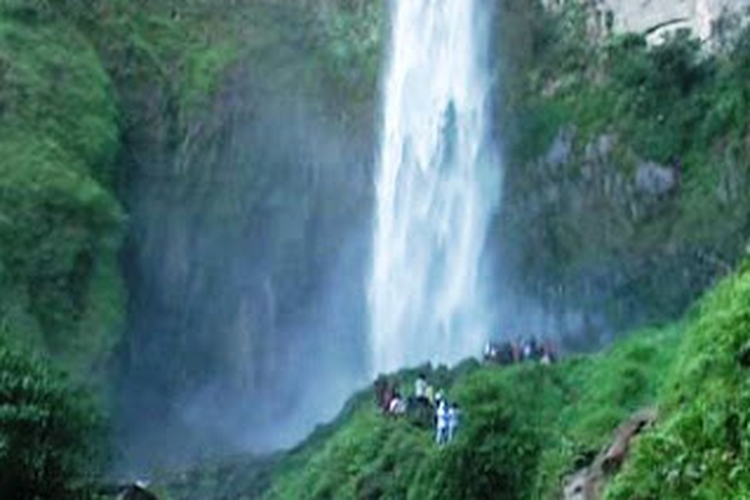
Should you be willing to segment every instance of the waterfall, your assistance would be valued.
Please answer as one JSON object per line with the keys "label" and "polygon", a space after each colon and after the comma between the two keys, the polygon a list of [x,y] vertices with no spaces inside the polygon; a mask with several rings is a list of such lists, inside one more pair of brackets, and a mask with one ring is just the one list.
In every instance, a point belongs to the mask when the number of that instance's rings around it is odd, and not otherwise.
{"label": "waterfall", "polygon": [[490,80],[487,59],[490,17],[482,0],[396,0],[391,3],[392,25],[390,55],[384,86],[381,140],[377,181],[372,267],[369,288],[371,368],[376,373],[390,371],[428,361],[451,363],[480,352],[492,326],[492,308],[486,288],[487,275],[482,256],[486,237],[501,190],[501,166],[490,134],[491,114]]}

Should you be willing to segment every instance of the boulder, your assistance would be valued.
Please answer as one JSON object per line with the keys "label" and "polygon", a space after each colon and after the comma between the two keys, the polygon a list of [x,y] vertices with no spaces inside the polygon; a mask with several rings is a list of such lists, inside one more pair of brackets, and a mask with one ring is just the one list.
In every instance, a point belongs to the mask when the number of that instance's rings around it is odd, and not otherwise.
{"label": "boulder", "polygon": [[678,185],[678,173],[672,168],[664,166],[654,162],[644,162],[636,169],[635,183],[636,189],[639,194],[654,197],[659,197],[667,194],[674,190]]}
{"label": "boulder", "polygon": [[117,497],[117,500],[159,500],[154,494],[149,491],[143,486],[137,483],[130,485],[126,486],[122,489]]}
{"label": "boulder", "polygon": [[680,29],[690,30],[694,36],[705,42],[712,42],[717,36],[726,35],[717,32],[724,18],[732,16],[746,17],[750,7],[750,0],[669,0],[647,1],[617,0],[586,0],[599,15],[596,19],[611,19],[612,28],[615,33],[634,32],[648,34],[650,43],[660,43],[668,34]]}
{"label": "boulder", "polygon": [[556,137],[553,143],[546,154],[543,162],[548,166],[554,168],[559,168],[569,163],[572,157],[574,140],[576,135],[575,130],[569,129],[565,130],[562,130]]}
{"label": "boulder", "polygon": [[579,470],[564,479],[563,484],[563,500],[600,500],[606,480],[618,471],[627,457],[632,440],[657,419],[657,410],[649,408],[641,411],[633,415],[620,425],[614,434],[612,442],[598,454],[592,464]]}

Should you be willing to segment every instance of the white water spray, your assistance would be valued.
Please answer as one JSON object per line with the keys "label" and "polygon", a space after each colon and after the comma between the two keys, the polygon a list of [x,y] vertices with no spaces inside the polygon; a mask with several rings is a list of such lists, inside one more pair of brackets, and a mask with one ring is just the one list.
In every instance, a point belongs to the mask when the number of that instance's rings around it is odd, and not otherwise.
{"label": "white water spray", "polygon": [[489,45],[488,16],[482,0],[393,0],[392,5],[391,55],[384,91],[383,127],[378,178],[372,276],[369,291],[372,369],[377,374],[428,361],[451,363],[478,353],[491,332],[492,316],[483,281],[482,255],[488,229],[500,192],[500,166],[490,135],[490,85],[485,53]]}

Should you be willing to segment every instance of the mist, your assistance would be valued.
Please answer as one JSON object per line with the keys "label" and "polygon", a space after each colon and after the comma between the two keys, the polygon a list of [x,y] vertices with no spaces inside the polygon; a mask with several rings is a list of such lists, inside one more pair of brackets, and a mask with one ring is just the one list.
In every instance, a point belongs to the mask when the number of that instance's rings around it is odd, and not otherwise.
{"label": "mist", "polygon": [[[238,453],[264,453],[295,445],[319,424],[334,417],[350,395],[367,385],[373,374],[425,362],[417,347],[424,345],[423,329],[433,335],[446,325],[457,325],[430,355],[433,361],[459,362],[464,356],[479,356],[484,340],[538,336],[566,342],[572,337],[589,346],[600,342],[607,325],[546,293],[515,286],[525,278],[516,274],[518,235],[509,235],[502,205],[502,141],[492,115],[499,83],[490,81],[497,72],[485,46],[496,34],[484,33],[486,40],[477,47],[467,41],[467,59],[478,65],[467,86],[480,91],[452,90],[432,118],[448,152],[452,133],[468,144],[466,157],[481,151],[471,192],[461,198],[444,191],[444,213],[460,214],[469,199],[482,220],[458,225],[469,229],[458,252],[437,252],[417,295],[426,300],[415,313],[410,342],[399,344],[401,328],[384,329],[383,342],[392,351],[387,361],[378,361],[373,354],[373,318],[368,308],[368,286],[373,268],[373,238],[379,100],[377,85],[366,89],[367,99],[357,104],[342,102],[315,67],[312,83],[308,56],[295,38],[235,66],[210,104],[183,120],[186,130],[174,131],[166,123],[155,123],[146,133],[131,131],[126,138],[125,162],[130,167],[124,185],[131,227],[122,258],[130,297],[127,327],[114,370],[117,443],[116,471],[130,475],[160,467],[186,466],[204,459]],[[437,323],[432,310],[434,278],[444,276],[445,297],[452,300],[457,294],[451,288],[482,297],[469,305],[460,296]],[[472,167],[461,159],[450,159],[435,177],[436,194],[451,185],[441,175]],[[413,269],[409,259],[413,246],[403,240],[402,255],[388,271],[403,277]],[[440,226],[424,237],[426,256],[434,239],[447,241]],[[471,276],[457,281],[467,267],[453,261],[469,255]],[[426,226],[405,214],[399,218],[418,228]],[[596,328],[598,337],[592,342],[582,332]],[[381,244],[387,257],[391,241],[386,234]],[[489,17],[493,9],[484,5],[476,11]],[[384,299],[381,308],[390,314],[392,304]],[[460,104],[464,94],[478,100]],[[413,192],[422,192],[417,174]],[[383,297],[392,297],[393,289],[383,288]],[[455,271],[443,272],[448,262]]]}
{"label": "mist", "polygon": [[194,144],[182,144],[174,157],[134,136],[130,139],[135,156],[127,187],[132,230],[124,257],[130,295],[129,322],[119,357],[116,423],[119,445],[118,469],[131,472],[161,466],[185,465],[204,458],[242,452],[262,453],[297,443],[319,423],[333,417],[365,377],[364,276],[370,239],[372,147],[368,130],[358,133],[309,95],[290,87],[277,87],[240,66],[205,115],[197,119]]}

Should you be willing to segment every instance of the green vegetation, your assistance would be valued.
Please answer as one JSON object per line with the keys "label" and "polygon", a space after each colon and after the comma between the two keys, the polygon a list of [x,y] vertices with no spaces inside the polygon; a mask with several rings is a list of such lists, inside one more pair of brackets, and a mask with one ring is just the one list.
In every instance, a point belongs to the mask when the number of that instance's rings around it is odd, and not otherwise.
{"label": "green vegetation", "polygon": [[[718,275],[733,267],[742,253],[750,221],[746,208],[750,199],[750,145],[747,118],[750,111],[750,93],[746,84],[750,29],[736,34],[737,40],[714,53],[707,53],[686,33],[678,32],[661,45],[649,46],[642,35],[606,35],[592,40],[586,10],[577,2],[568,2],[556,12],[511,1],[497,23],[514,25],[500,35],[500,121],[508,153],[505,213],[499,222],[500,233],[515,243],[520,260],[513,266],[528,293],[539,295],[565,287],[569,306],[595,314],[606,310],[607,323],[618,329],[629,329],[653,322],[676,320]],[[656,164],[675,180],[661,190],[648,180],[648,168]],[[586,291],[597,282],[595,296]]]}
{"label": "green vegetation", "polygon": [[[432,432],[403,420],[393,420],[379,415],[368,395],[361,395],[337,431],[322,441],[317,437],[282,461],[279,474],[266,498],[290,499],[357,498],[463,499],[500,498],[556,498],[562,477],[606,443],[615,427],[634,411],[655,402],[664,374],[676,348],[680,329],[676,327],[669,330],[642,332],[616,345],[613,349],[595,356],[573,358],[553,367],[525,366],[510,368],[476,367],[454,374],[448,397],[461,403],[465,422],[456,441],[443,450],[433,444]],[[407,381],[412,374],[400,374]]]}
{"label": "green vegetation", "polygon": [[[380,45],[381,7],[369,2],[341,0],[295,4],[270,0],[217,1],[191,0],[162,0],[151,2],[120,0],[6,0],[0,6],[0,340],[37,353],[46,361],[70,371],[73,382],[99,387],[104,400],[112,400],[111,375],[115,350],[123,341],[127,296],[120,267],[120,254],[129,221],[122,202],[132,198],[128,191],[132,168],[161,168],[173,175],[176,169],[187,183],[206,183],[208,165],[195,159],[203,152],[219,149],[223,143],[216,126],[226,114],[221,92],[237,78],[249,78],[248,88],[297,89],[300,98],[340,120],[354,119],[370,126]],[[275,173],[272,182],[280,184],[277,165],[251,165],[246,175],[255,178],[262,167]],[[352,103],[350,111],[341,111],[342,97]],[[276,187],[258,183],[255,191],[270,191]],[[44,452],[37,443],[30,443],[29,453]],[[203,167],[186,173],[183,166],[195,163]],[[237,196],[260,196],[244,188]],[[158,154],[158,167],[148,164]]]}
{"label": "green vegetation", "polygon": [[[267,467],[263,476],[263,499],[323,499],[380,498],[403,499],[558,498],[562,477],[585,463],[606,444],[617,425],[635,411],[655,403],[668,367],[678,346],[681,326],[668,329],[642,332],[595,356],[573,358],[553,367],[525,366],[510,368],[479,367],[472,363],[454,372],[439,371],[430,373],[430,378],[449,388],[449,397],[462,405],[465,423],[456,441],[444,450],[434,446],[432,431],[407,420],[391,419],[378,414],[369,391],[355,397],[337,421],[316,433],[301,447],[282,457],[274,457],[270,473]],[[223,484],[225,493],[228,484],[219,479],[241,476],[236,472],[228,473],[225,467],[209,471],[205,469],[193,483]],[[230,490],[239,499],[249,490],[258,496],[258,482],[236,479]],[[398,375],[405,385],[414,378],[415,372],[405,372]],[[187,488],[182,486],[171,490],[178,499]]]}
{"label": "green vegetation", "polygon": [[[611,479],[606,494],[612,499],[732,498],[750,491],[750,476],[747,472],[749,391],[746,374],[750,361],[750,266],[746,267],[713,290],[680,324],[636,333],[597,355],[572,357],[554,366],[481,367],[471,362],[454,371],[428,371],[428,377],[447,389],[449,398],[462,404],[463,424],[455,441],[441,450],[433,443],[432,431],[409,420],[381,416],[368,390],[353,398],[336,422],[320,429],[297,449],[263,460],[236,462],[194,472],[189,483],[166,488],[165,498],[187,498],[199,491],[207,498],[324,499],[414,499],[559,498],[564,478],[586,465],[611,442],[616,427],[643,407],[657,407],[661,416],[654,427],[637,439],[624,469]],[[405,387],[414,379],[416,370],[397,374]],[[198,484],[215,486],[198,490]]]}
{"label": "green vegetation", "polygon": [[[97,404],[49,364],[66,366],[75,382],[88,379],[100,385],[123,328],[126,299],[118,258],[128,219],[118,197],[141,148],[159,149],[168,170],[219,141],[210,120],[217,97],[230,79],[240,74],[260,89],[291,89],[314,110],[360,130],[372,127],[385,21],[382,2],[335,0],[289,4],[277,1],[185,1],[9,0],[0,5],[0,494],[4,498],[77,498],[106,461],[101,446],[103,427]],[[750,193],[750,29],[716,54],[706,55],[694,40],[680,33],[658,47],[649,47],[641,36],[606,36],[594,43],[586,32],[586,11],[573,1],[557,13],[543,11],[540,2],[510,0],[498,8],[499,42],[500,128],[509,148],[508,205],[502,231],[529,257],[517,266],[533,295],[608,269],[617,274],[617,290],[596,309],[610,311],[615,326],[628,325],[634,309],[651,319],[675,319],[720,271],[732,268],[747,240]],[[750,269],[746,267],[717,287],[683,322],[637,332],[598,355],[573,357],[555,366],[480,367],[470,363],[456,371],[434,370],[429,375],[463,407],[464,422],[457,440],[443,450],[435,447],[431,430],[414,421],[385,418],[377,413],[369,391],[356,396],[338,419],[293,451],[265,459],[238,459],[193,473],[168,492],[177,499],[199,492],[206,498],[327,499],[403,499],[558,498],[562,478],[591,461],[620,422],[644,406],[657,405],[662,415],[655,428],[640,439],[622,473],[613,480],[607,497],[616,500],[750,497],[750,393],[746,373],[750,359]],[[680,184],[667,195],[652,199],[633,188],[638,168],[645,160],[680,169]],[[289,171],[275,165],[248,168],[255,191],[271,191]],[[571,134],[569,155],[558,169],[541,169],[542,159],[565,130]],[[672,267],[659,273],[639,263],[665,255]],[[559,195],[529,208],[524,203],[553,186]],[[592,147],[611,137],[611,151],[591,160]],[[408,386],[415,372],[398,374]],[[238,183],[239,196],[255,196]],[[189,182],[206,180],[198,173]]]}
{"label": "green vegetation", "polygon": [[750,434],[750,385],[747,374],[750,364],[750,267],[746,266],[741,273],[724,281],[700,305],[696,318],[688,328],[675,365],[664,387],[661,406],[663,414],[657,429],[644,437],[639,443],[623,474],[616,480],[608,498],[622,500],[630,499],[743,498],[750,494]]}
{"label": "green vegetation", "polygon": [[91,475],[106,463],[102,453],[104,433],[103,421],[89,395],[70,389],[64,376],[39,359],[23,351],[13,349],[0,337],[0,471],[0,497],[9,500],[24,500],[34,498],[57,499],[61,500],[85,498]]}
{"label": "green vegetation", "polygon": [[122,318],[122,294],[119,273],[113,269],[123,224],[123,214],[111,191],[119,139],[116,110],[108,77],[91,45],[73,28],[59,20],[24,16],[0,11],[0,179],[0,294],[3,298],[0,316],[2,336],[13,335],[66,361],[81,374],[89,372],[95,363],[102,361],[113,347]]}
{"label": "green vegetation", "polygon": [[[341,91],[371,109],[379,49],[377,29],[380,10],[368,3],[344,2],[313,7],[283,6],[267,1],[233,2],[218,10],[214,1],[161,2],[38,0],[2,3],[0,12],[0,244],[0,331],[52,356],[83,377],[104,368],[123,330],[126,296],[117,262],[127,220],[118,198],[137,149],[156,144],[179,163],[216,138],[205,133],[210,98],[218,92],[241,57],[252,57],[261,68],[264,60],[280,61],[272,48],[293,47],[310,55],[305,71],[311,83],[330,92],[330,102],[340,102]],[[352,64],[353,59],[367,60],[366,64]]]}

